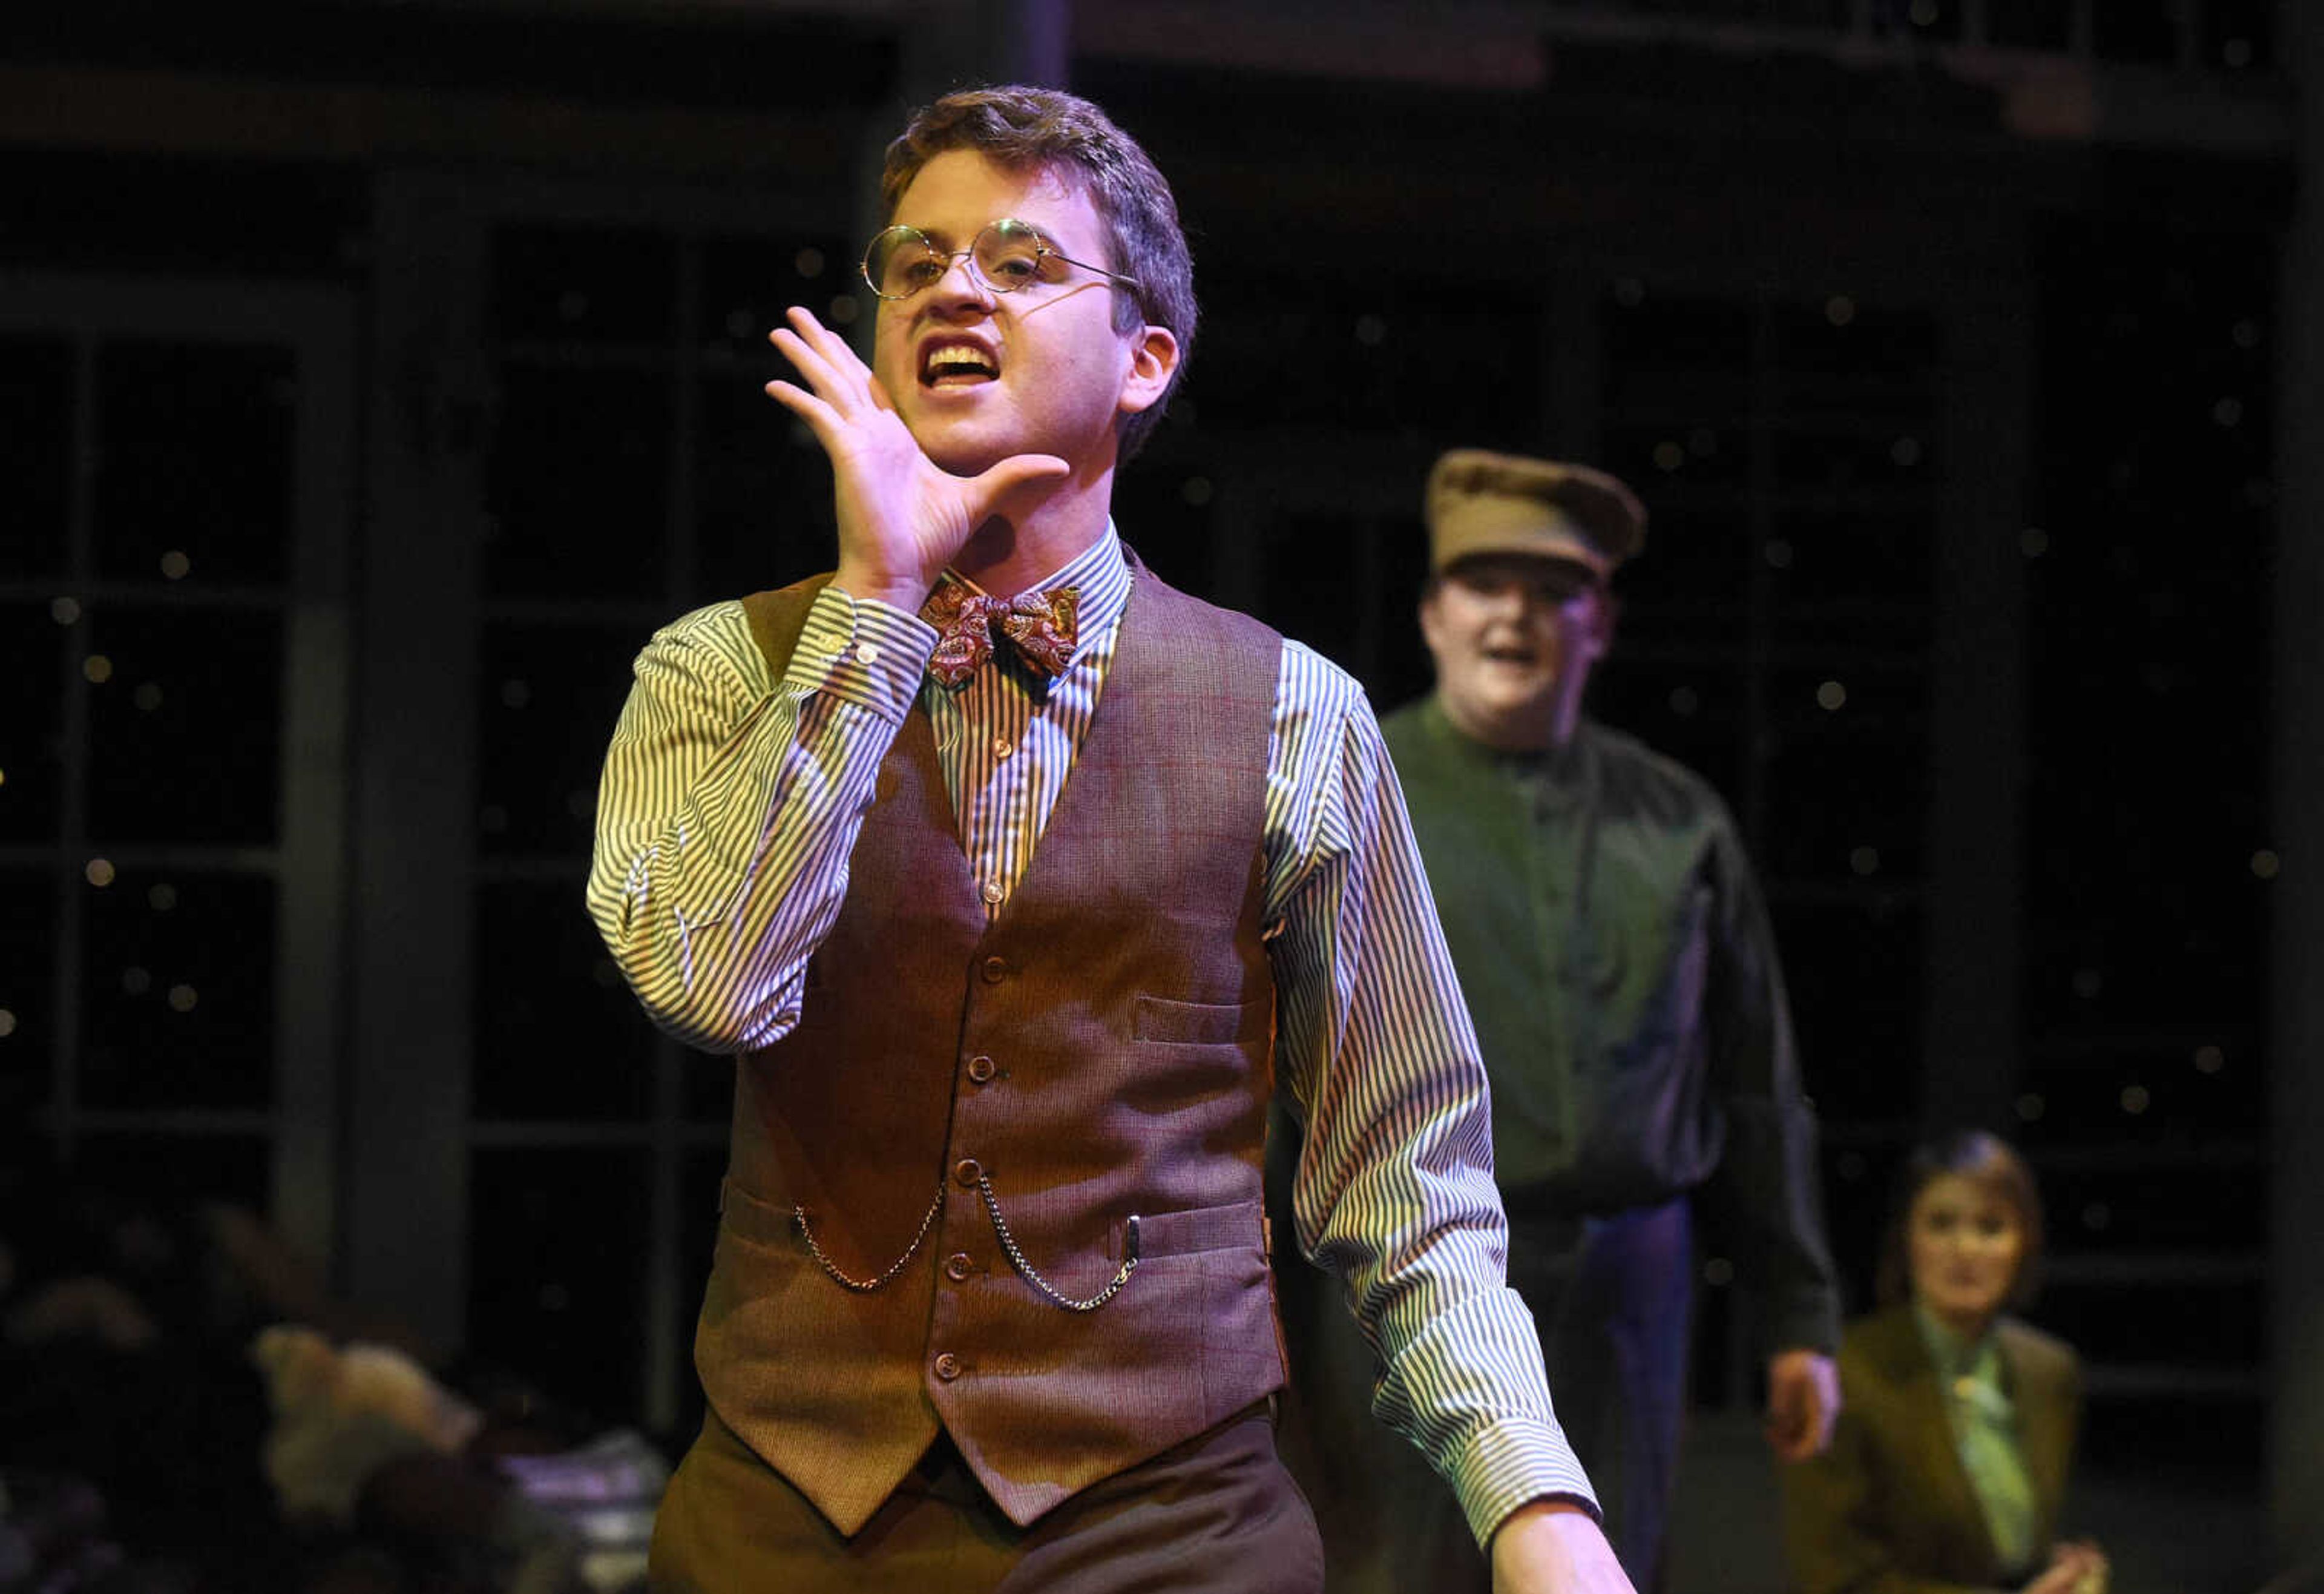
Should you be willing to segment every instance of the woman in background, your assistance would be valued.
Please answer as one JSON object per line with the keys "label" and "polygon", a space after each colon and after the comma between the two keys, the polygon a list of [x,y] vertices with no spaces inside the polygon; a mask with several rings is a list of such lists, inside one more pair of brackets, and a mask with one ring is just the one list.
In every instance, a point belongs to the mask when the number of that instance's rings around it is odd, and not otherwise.
{"label": "woman in background", "polygon": [[1839,1362],[1844,1404],[1829,1451],[1784,1471],[1784,1535],[1796,1581],[1805,1594],[1949,1594],[1955,1590],[2023,1590],[2023,1594],[2103,1594],[2107,1564],[2095,1545],[2054,1540],[2080,1414],[2079,1362],[2065,1344],[2002,1313],[2027,1297],[2043,1242],[2040,1200],[2023,1158],[1995,1135],[1970,1131],[1915,1150],[1909,1158],[1879,1264],[1876,1291],[1883,1307],[1846,1330]]}

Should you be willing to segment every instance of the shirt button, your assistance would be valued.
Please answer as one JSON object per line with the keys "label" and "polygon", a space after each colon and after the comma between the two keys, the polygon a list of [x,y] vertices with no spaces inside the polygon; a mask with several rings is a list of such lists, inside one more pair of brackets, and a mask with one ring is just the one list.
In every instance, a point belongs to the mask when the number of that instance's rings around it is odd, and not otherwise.
{"label": "shirt button", "polygon": [[967,1065],[967,1073],[970,1080],[980,1085],[991,1081],[996,1074],[996,1065],[991,1056],[980,1054],[971,1059]]}
{"label": "shirt button", "polygon": [[982,1176],[983,1172],[978,1161],[973,1158],[964,1158],[956,1163],[954,1172],[956,1182],[964,1188],[975,1188]]}
{"label": "shirt button", "polygon": [[854,656],[859,663],[868,666],[876,663],[880,651],[875,644],[866,642],[857,645],[854,651]]}
{"label": "shirt button", "polygon": [[973,1270],[973,1262],[966,1253],[954,1253],[945,1262],[945,1275],[954,1282],[961,1282],[967,1279]]}
{"label": "shirt button", "polygon": [[934,1363],[934,1371],[938,1380],[949,1382],[958,1379],[963,1370],[962,1366],[957,1357],[954,1353],[946,1352],[936,1355]]}
{"label": "shirt button", "polygon": [[980,975],[986,984],[999,984],[1005,978],[1009,971],[1009,966],[1005,959],[996,955],[984,959]]}
{"label": "shirt button", "polygon": [[983,885],[982,893],[983,900],[990,904],[998,904],[1005,898],[1005,889],[998,882],[988,882]]}
{"label": "shirt button", "polygon": [[1015,749],[1010,742],[1004,739],[996,738],[991,745],[991,753],[995,760],[1005,760],[1010,756]]}

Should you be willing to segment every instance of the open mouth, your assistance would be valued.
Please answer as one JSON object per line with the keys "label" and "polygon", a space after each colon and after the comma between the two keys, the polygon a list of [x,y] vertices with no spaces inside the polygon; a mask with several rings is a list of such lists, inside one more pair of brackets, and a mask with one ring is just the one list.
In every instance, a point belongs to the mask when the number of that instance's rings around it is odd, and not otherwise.
{"label": "open mouth", "polygon": [[999,373],[996,357],[980,344],[966,340],[945,340],[930,342],[921,349],[918,376],[923,386],[938,389],[970,386],[997,380]]}

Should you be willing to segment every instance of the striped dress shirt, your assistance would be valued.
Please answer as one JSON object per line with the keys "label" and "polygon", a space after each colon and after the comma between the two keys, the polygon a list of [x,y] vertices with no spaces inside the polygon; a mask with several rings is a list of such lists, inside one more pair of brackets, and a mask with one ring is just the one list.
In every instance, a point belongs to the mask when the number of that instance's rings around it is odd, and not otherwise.
{"label": "striped dress shirt", "polygon": [[[1552,1412],[1535,1326],[1521,1299],[1505,1287],[1506,1226],[1492,1177],[1487,1083],[1398,789],[1369,703],[1354,679],[1307,648],[1285,643],[1272,718],[1265,811],[1265,932],[1277,987],[1277,1073],[1307,1126],[1293,1199],[1301,1251],[1343,1278],[1362,1330],[1383,1359],[1374,1411],[1416,1442],[1453,1487],[1480,1542],[1518,1505],[1551,1495],[1595,1503]],[[829,586],[816,599],[784,677],[772,679],[737,601],[698,609],[659,631],[643,652],[604,769],[587,904],[605,942],[656,1024],[692,1046],[727,1054],[769,1046],[798,1023],[807,960],[835,920],[847,887],[849,857],[896,730],[917,699],[930,718],[965,857],[992,913],[1020,880],[1101,697],[1134,578],[1111,530],[1041,585],[1078,588],[1081,638],[1065,669],[1042,691],[1020,668],[990,664],[949,690],[924,677],[936,633],[919,617]]]}

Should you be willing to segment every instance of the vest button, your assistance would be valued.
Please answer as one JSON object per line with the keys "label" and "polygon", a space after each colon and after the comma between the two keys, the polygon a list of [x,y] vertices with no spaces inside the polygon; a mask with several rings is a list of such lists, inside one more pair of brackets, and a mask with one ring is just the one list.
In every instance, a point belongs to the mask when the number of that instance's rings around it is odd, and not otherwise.
{"label": "vest button", "polygon": [[997,984],[1006,978],[1010,966],[1005,959],[997,955],[987,958],[982,966],[981,974],[984,983]]}
{"label": "vest button", "polygon": [[938,1354],[934,1362],[933,1369],[937,1378],[945,1383],[958,1379],[963,1370],[960,1361],[954,1353],[946,1352]]}
{"label": "vest button", "polygon": [[954,1253],[945,1260],[945,1272],[947,1277],[955,1283],[966,1280],[973,1271],[973,1262],[966,1253]]}
{"label": "vest button", "polygon": [[967,1073],[970,1080],[979,1085],[990,1082],[995,1076],[997,1070],[995,1063],[990,1056],[980,1054],[971,1059],[967,1065]]}
{"label": "vest button", "polygon": [[973,1188],[977,1186],[983,1173],[979,1162],[973,1158],[963,1158],[955,1164],[954,1174],[958,1183],[964,1188]]}

